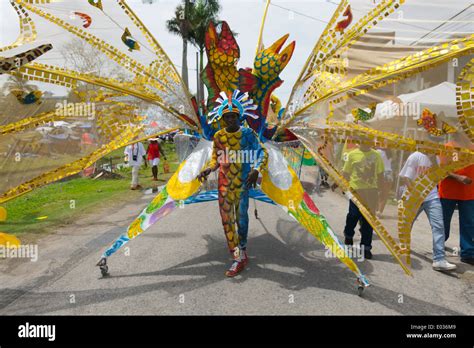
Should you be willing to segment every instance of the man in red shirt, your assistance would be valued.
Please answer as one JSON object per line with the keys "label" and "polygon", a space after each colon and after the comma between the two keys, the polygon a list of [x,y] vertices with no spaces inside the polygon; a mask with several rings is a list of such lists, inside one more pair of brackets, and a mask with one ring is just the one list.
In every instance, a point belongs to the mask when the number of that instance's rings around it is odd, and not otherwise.
{"label": "man in red shirt", "polygon": [[[474,164],[449,174],[439,185],[439,193],[443,210],[445,233],[445,241],[449,236],[451,219],[456,206],[458,207],[459,215],[460,235],[461,261],[469,264],[474,265]],[[453,141],[446,144],[446,146],[459,146]],[[440,162],[443,163],[443,158]]]}
{"label": "man in red shirt", "polygon": [[167,159],[158,142],[158,138],[150,138],[150,144],[148,145],[147,152],[148,159],[150,162],[152,167],[153,181],[158,181],[157,174],[158,176],[158,167],[160,159],[160,154],[164,156],[165,161]]}

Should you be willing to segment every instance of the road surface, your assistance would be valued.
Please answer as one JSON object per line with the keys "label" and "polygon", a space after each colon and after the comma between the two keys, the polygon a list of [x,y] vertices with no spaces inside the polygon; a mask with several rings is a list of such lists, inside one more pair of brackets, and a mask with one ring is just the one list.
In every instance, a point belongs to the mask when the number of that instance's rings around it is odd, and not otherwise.
{"label": "road surface", "polygon": [[[413,229],[413,277],[407,276],[378,239],[374,240],[374,259],[357,262],[372,284],[361,298],[357,294],[354,275],[337,259],[326,257],[326,250],[278,207],[258,202],[259,221],[253,217],[253,201],[250,205],[249,255],[251,263],[242,274],[233,279],[225,278],[224,273],[230,263],[216,202],[194,204],[175,211],[129,244],[125,248],[109,259],[110,277],[102,278],[95,264],[106,247],[123,232],[136,215],[152,199],[153,195],[145,195],[138,200],[103,209],[60,229],[39,241],[39,257],[37,262],[21,259],[0,259],[0,315],[7,315],[188,315],[264,314],[321,315],[339,314],[346,315],[435,315],[474,314],[474,267],[459,262],[459,257],[450,256],[448,260],[458,264],[458,270],[449,275],[431,270],[431,232],[426,218],[423,214]],[[327,190],[322,196],[312,195],[338,235],[342,235],[348,202],[342,195]],[[455,221],[452,236],[447,244],[451,251],[459,244],[458,227]]]}

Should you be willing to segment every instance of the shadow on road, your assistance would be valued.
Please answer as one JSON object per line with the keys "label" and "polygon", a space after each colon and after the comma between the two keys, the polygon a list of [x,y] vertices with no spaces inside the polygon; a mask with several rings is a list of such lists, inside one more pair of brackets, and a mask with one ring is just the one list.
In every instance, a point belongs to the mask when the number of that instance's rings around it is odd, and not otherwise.
{"label": "shadow on road", "polygon": [[[250,278],[259,278],[279,284],[282,289],[295,290],[310,288],[317,288],[340,292],[354,295],[354,301],[365,301],[374,302],[401,314],[412,315],[430,315],[434,314],[449,315],[456,315],[460,313],[441,306],[405,295],[403,306],[398,303],[398,293],[378,285],[374,285],[365,291],[363,298],[357,297],[355,277],[338,259],[329,259],[324,256],[325,249],[311,236],[295,222],[280,219],[277,224],[277,234],[283,239],[284,243],[274,236],[270,232],[250,239],[249,244],[250,262],[248,268],[236,278],[226,280],[224,273],[230,262],[230,256],[227,252],[222,234],[204,235],[207,245],[207,253],[160,271],[158,263],[154,272],[135,272],[131,274],[123,274],[119,269],[115,269],[113,259],[110,260],[111,276],[103,279],[97,279],[97,282],[114,282],[120,278],[129,278],[132,284],[132,278],[143,277],[155,277],[160,280],[150,284],[112,288],[79,291],[71,290],[60,292],[25,292],[8,307],[14,309],[14,314],[45,314],[65,309],[71,309],[70,294],[74,294],[76,299],[75,308],[88,305],[135,297],[148,292],[163,291],[175,296],[220,282],[225,281],[241,283]],[[369,260],[359,264],[365,274],[370,274],[374,269]],[[171,276],[184,276],[188,279],[176,280],[166,280]],[[3,316],[9,314],[7,308],[2,311]],[[11,292],[16,290],[5,289],[1,292]],[[175,238],[171,236],[161,236],[167,238]]]}

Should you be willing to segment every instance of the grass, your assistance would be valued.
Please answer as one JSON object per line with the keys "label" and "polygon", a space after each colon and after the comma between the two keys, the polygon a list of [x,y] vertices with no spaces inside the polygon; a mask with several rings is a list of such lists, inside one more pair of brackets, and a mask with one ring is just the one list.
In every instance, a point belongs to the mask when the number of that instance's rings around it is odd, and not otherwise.
{"label": "grass", "polygon": [[[120,174],[123,178],[117,179],[94,179],[79,177],[74,177],[62,182],[58,182],[42,187],[10,201],[2,205],[7,211],[7,220],[0,223],[0,232],[21,236],[33,241],[37,237],[46,233],[50,233],[62,225],[70,223],[86,214],[96,213],[101,207],[110,207],[119,202],[129,201],[141,197],[142,191],[130,191],[131,172],[130,168],[126,167],[113,172]],[[163,162],[160,163],[158,182],[152,182],[151,167],[140,169],[140,184],[145,188],[157,185],[164,185],[178,166],[176,153],[174,149],[174,144],[164,144],[164,150],[167,156],[170,167],[170,173],[163,174]],[[99,163],[109,163],[112,158],[114,164],[123,162],[123,149],[119,149],[101,159]]]}

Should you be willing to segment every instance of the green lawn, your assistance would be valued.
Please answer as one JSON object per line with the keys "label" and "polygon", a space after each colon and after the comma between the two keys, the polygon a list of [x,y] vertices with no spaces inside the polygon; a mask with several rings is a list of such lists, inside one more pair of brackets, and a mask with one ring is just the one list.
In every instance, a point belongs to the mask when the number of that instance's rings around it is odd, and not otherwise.
{"label": "green lawn", "polygon": [[[113,172],[120,174],[124,178],[116,179],[98,179],[94,180],[89,178],[75,177],[63,182],[57,182],[38,189],[12,200],[2,205],[7,211],[8,216],[6,222],[0,222],[0,232],[23,236],[29,240],[45,233],[50,233],[63,224],[67,224],[86,214],[91,213],[102,207],[107,207],[121,202],[135,199],[141,196],[142,191],[130,191],[131,171],[128,167]],[[164,185],[178,166],[176,160],[177,156],[174,150],[174,144],[165,144],[164,148],[170,167],[170,173],[164,174],[162,164],[160,163],[158,182],[152,182],[151,167],[146,168],[142,167],[140,171],[140,184],[145,188],[155,185]],[[114,165],[123,161],[123,149],[119,149],[101,159],[98,163],[109,163],[112,157]]]}

